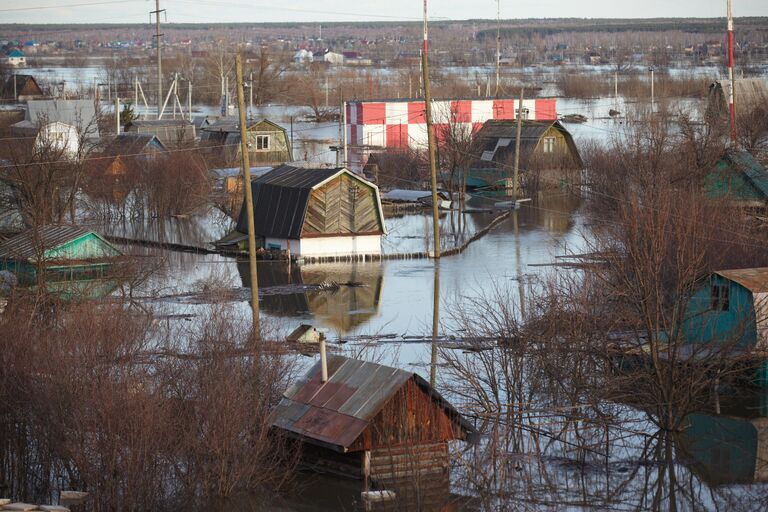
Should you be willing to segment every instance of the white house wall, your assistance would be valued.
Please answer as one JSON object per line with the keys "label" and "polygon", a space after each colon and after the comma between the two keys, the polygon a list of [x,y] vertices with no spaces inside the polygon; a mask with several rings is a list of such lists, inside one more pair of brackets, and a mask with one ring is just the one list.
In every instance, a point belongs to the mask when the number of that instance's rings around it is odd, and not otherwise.
{"label": "white house wall", "polygon": [[305,238],[298,240],[292,240],[268,237],[264,240],[267,248],[278,248],[282,250],[288,250],[290,241],[290,251],[292,255],[303,257],[340,257],[352,255],[381,255],[381,235],[362,235],[360,236],[342,236]]}

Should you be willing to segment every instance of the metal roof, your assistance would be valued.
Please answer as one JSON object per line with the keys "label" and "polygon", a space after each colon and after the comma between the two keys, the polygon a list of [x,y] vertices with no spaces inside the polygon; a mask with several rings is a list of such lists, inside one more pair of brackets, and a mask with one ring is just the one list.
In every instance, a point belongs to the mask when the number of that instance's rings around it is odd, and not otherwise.
{"label": "metal roof", "polygon": [[[290,239],[300,239],[308,203],[313,189],[342,173],[346,173],[368,186],[374,189],[380,217],[383,223],[383,216],[377,187],[344,168],[302,168],[289,165],[283,165],[252,181],[256,235]],[[248,232],[247,214],[245,205],[242,206],[236,229],[244,234]]]}
{"label": "metal roof", "polygon": [[763,293],[768,292],[768,267],[752,268],[714,271],[714,273],[739,284],[752,292],[759,293]]}
{"label": "metal roof", "polygon": [[141,153],[153,143],[157,145],[157,149],[161,151],[166,151],[165,147],[157,137],[151,134],[146,134],[135,132],[131,132],[118,135],[111,140],[104,148],[104,154],[113,156],[128,155],[137,155]]}
{"label": "metal roof", "polygon": [[765,197],[768,198],[768,170],[761,164],[747,151],[730,151],[724,156],[724,160],[735,170],[741,172],[749,183]]}
{"label": "metal roof", "polygon": [[44,123],[60,122],[76,127],[87,136],[98,137],[98,127],[96,110],[93,100],[69,100],[56,99],[52,100],[31,100],[27,102],[27,111],[25,120],[35,124]]}
{"label": "metal roof", "polygon": [[330,356],[327,361],[328,379],[325,383],[320,382],[321,374],[320,362],[316,363],[308,373],[285,392],[283,398],[271,415],[271,422],[273,426],[283,429],[308,441],[343,452],[361,435],[386,404],[408,380],[413,379],[450,415],[469,433],[473,430],[472,426],[422,378],[415,374],[391,367],[341,356]]}
{"label": "metal roof", "polygon": [[63,245],[93,233],[80,227],[65,225],[49,225],[38,230],[36,235],[32,228],[24,232],[0,243],[0,258],[20,261],[35,259],[40,253],[41,248],[46,251]]}

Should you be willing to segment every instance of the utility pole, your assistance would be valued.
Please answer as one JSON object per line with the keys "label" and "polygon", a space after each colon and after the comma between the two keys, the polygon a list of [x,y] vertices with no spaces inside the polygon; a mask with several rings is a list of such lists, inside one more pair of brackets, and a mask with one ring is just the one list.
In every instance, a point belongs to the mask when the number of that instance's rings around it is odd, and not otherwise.
{"label": "utility pole", "polygon": [[500,0],[497,0],[497,36],[496,41],[497,45],[496,52],[496,84],[494,97],[498,97],[499,92],[500,78],[500,54],[501,48],[500,25]]}
{"label": "utility pole", "polygon": [[728,64],[729,86],[728,96],[729,106],[729,111],[731,138],[733,144],[736,144],[737,138],[735,104],[734,47],[734,28],[733,17],[732,0],[727,0],[727,14],[728,48]]}
{"label": "utility pole", "polygon": [[14,101],[18,101],[17,86],[17,75],[15,72],[13,75],[13,89]]}
{"label": "utility pole", "polygon": [[259,307],[256,250],[254,210],[249,157],[243,79],[241,57],[238,52],[236,60],[237,94],[238,99],[239,121],[241,141],[241,161],[244,184],[248,227],[249,262],[251,285],[251,295],[253,326],[253,334],[255,339],[260,339]]}
{"label": "utility pole", "polygon": [[157,96],[158,120],[162,109],[163,99],[163,89],[162,66],[161,43],[163,34],[160,31],[160,14],[166,10],[164,9],[160,10],[160,0],[155,0],[156,6],[155,12],[154,10],[149,14],[155,14],[156,28],[155,40],[156,46],[157,74]]}
{"label": "utility pole", "polygon": [[249,118],[253,118],[253,72],[251,71],[249,75]]}
{"label": "utility pole", "polygon": [[651,80],[651,112],[655,111],[654,110],[655,104],[655,88],[654,71],[655,71],[653,67],[649,68]]}
{"label": "utility pole", "polygon": [[347,112],[346,103],[343,98],[343,94],[342,92],[341,103],[342,109],[343,131],[343,161],[342,165],[346,168],[348,165],[348,151],[347,116]]}
{"label": "utility pole", "polygon": [[191,80],[192,79],[188,80],[188,105],[189,119],[191,123],[193,121],[192,106],[192,84]]}
{"label": "utility pole", "polygon": [[116,95],[115,100],[115,118],[116,126],[115,124],[116,131],[116,135],[120,135],[120,126],[121,128],[120,119],[120,99]]}
{"label": "utility pole", "polygon": [[521,88],[517,116],[516,132],[515,151],[512,191],[513,208],[517,209],[518,192],[519,168],[522,127],[523,110],[524,88]]}
{"label": "utility pole", "polygon": [[423,34],[422,67],[424,87],[425,113],[427,131],[432,199],[433,221],[433,236],[434,250],[433,257],[439,260],[441,252],[437,186],[436,151],[434,137],[434,130],[432,122],[432,110],[430,88],[428,60],[428,27],[427,0],[424,0],[424,17]]}

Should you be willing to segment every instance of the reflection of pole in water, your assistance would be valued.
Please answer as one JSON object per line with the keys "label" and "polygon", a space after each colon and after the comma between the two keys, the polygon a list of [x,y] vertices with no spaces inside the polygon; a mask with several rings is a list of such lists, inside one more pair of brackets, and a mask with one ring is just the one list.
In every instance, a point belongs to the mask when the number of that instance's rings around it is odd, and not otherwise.
{"label": "reflection of pole in water", "polygon": [[519,224],[518,211],[514,209],[512,213],[513,219],[513,226],[515,238],[515,247],[516,267],[518,279],[518,287],[520,303],[520,310],[522,319],[525,319],[525,308],[524,285],[522,271],[520,244]]}
{"label": "reflection of pole in water", "polygon": [[437,338],[439,330],[439,310],[440,288],[439,261],[435,260],[433,288],[433,310],[432,333],[431,359],[430,370],[430,385],[435,388],[436,382],[437,350]]}

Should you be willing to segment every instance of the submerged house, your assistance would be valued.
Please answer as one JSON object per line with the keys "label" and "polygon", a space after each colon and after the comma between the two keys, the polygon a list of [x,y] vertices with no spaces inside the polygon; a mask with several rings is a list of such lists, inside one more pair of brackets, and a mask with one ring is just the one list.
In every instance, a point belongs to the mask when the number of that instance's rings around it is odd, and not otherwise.
{"label": "submerged house", "polygon": [[722,346],[731,346],[740,349],[768,350],[768,268],[749,268],[717,271],[699,282],[688,302],[685,318],[682,325],[682,335],[686,344],[712,344]]}
{"label": "submerged house", "polygon": [[98,117],[93,100],[29,100],[27,104],[27,108],[24,120],[11,125],[11,133],[16,136],[27,137],[35,137],[35,146],[41,149],[50,148],[56,151],[60,151],[70,157],[74,157],[80,154],[85,144],[99,138]]}
{"label": "submerged house", "polygon": [[[277,165],[293,161],[291,143],[288,134],[284,128],[266,119],[255,121],[247,121],[247,129],[249,148],[249,163],[254,166]],[[240,160],[241,137],[238,121],[230,119],[222,119],[201,129],[201,144],[209,146],[209,151],[219,156],[225,165],[236,165]]]}
{"label": "submerged house", "polygon": [[191,121],[184,119],[160,119],[158,120],[134,120],[126,124],[125,129],[125,133],[134,133],[155,136],[166,148],[173,148],[185,146],[195,142],[196,135],[195,126]]}
{"label": "submerged house", "polygon": [[155,161],[159,156],[167,153],[168,151],[164,144],[155,136],[150,134],[124,133],[113,138],[105,147],[98,159],[94,160],[95,172],[103,176],[124,176],[132,166],[145,166]]}
{"label": "submerged house", "polygon": [[[381,253],[381,238],[385,231],[384,218],[378,187],[345,168],[301,168],[288,165],[283,165],[252,181],[255,227],[258,247],[269,249],[288,251],[296,257],[339,257],[377,255]],[[226,238],[229,244],[243,244],[247,238],[248,222],[246,205],[243,203],[234,235]]]}
{"label": "submerged house", "polygon": [[717,163],[712,171],[705,178],[705,191],[708,197],[715,199],[726,199],[734,203],[744,206],[765,206],[768,202],[768,169],[756,160],[749,152],[742,150],[730,150]]}
{"label": "submerged house", "polygon": [[0,93],[0,98],[7,100],[24,101],[44,96],[42,89],[32,75],[22,74],[14,74],[7,79]]}
{"label": "submerged house", "polygon": [[16,274],[21,284],[35,284],[39,270],[45,270],[47,281],[68,281],[94,279],[103,276],[123,254],[98,234],[75,226],[59,225],[50,225],[36,230],[30,229],[0,243],[0,270],[7,270]]}
{"label": "submerged house", "polygon": [[[575,179],[584,166],[572,136],[559,121],[542,121],[522,120],[520,147],[520,179],[523,184],[545,188]],[[489,120],[484,123],[474,136],[474,157],[469,169],[466,181],[468,189],[491,188],[504,187],[507,179],[511,176],[514,163],[517,134],[517,120]]]}
{"label": "submerged house", "polygon": [[376,481],[390,481],[424,474],[435,480],[449,472],[448,441],[465,440],[475,431],[462,415],[422,378],[416,374],[374,363],[331,355],[327,362],[327,381],[322,380],[322,362],[318,362],[304,377],[285,392],[281,401],[271,415],[272,426],[302,443],[303,463],[315,469],[358,479],[370,478]]}

